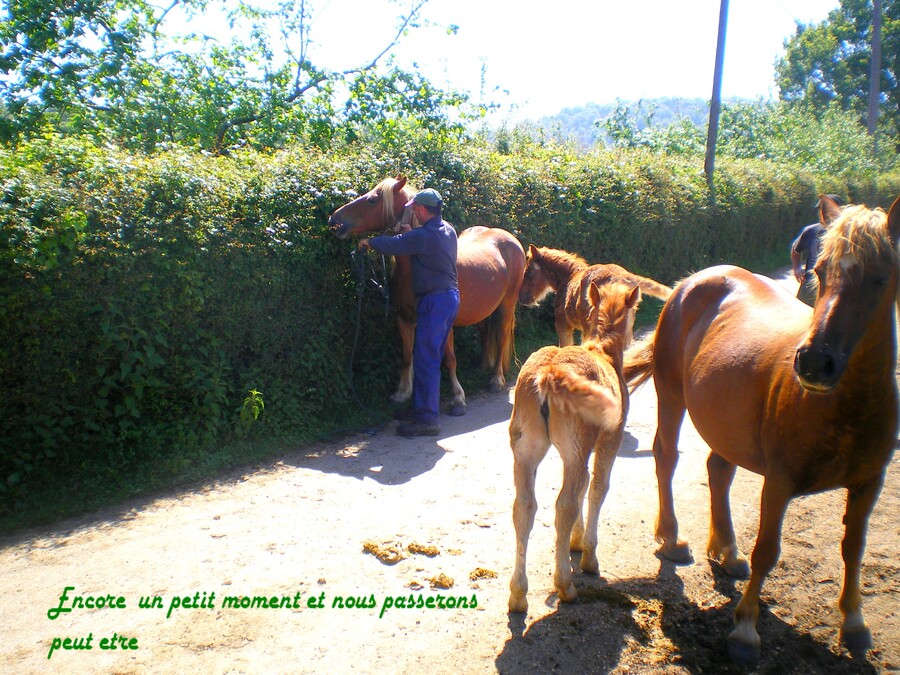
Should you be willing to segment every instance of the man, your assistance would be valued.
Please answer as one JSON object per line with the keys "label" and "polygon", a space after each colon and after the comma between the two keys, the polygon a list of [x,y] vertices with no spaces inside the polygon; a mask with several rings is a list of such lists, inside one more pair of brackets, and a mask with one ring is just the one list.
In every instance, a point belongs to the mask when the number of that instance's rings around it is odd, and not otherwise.
{"label": "man", "polygon": [[439,411],[441,367],[445,345],[459,308],[459,293],[457,275],[457,236],[453,226],[442,220],[442,197],[436,190],[428,188],[418,193],[406,204],[422,227],[411,230],[401,224],[401,235],[363,238],[358,245],[359,250],[372,249],[385,255],[410,255],[413,290],[417,300],[417,321],[413,354],[413,382],[411,411],[397,428],[397,434],[407,437],[440,434]]}
{"label": "man", "polygon": [[[817,222],[804,227],[791,245],[791,261],[794,276],[800,284],[796,297],[810,306],[814,305],[818,290],[818,284],[814,271],[819,249],[819,242],[824,229],[821,223]],[[833,194],[826,195],[839,206],[844,206],[844,201],[840,196]],[[817,203],[815,208],[819,209],[820,203]]]}

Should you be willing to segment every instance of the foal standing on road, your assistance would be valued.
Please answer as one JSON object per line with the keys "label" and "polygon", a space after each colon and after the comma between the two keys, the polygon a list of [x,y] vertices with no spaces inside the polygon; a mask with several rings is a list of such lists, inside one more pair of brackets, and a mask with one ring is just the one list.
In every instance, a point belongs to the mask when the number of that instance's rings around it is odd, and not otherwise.
{"label": "foal standing on road", "polygon": [[[535,482],[537,467],[546,455],[551,443],[558,449],[564,464],[563,481],[556,504],[556,566],[554,582],[559,598],[564,601],[577,600],[577,591],[573,583],[570,550],[582,550],[581,567],[584,572],[599,573],[596,552],[599,511],[609,487],[611,467],[622,440],[629,401],[627,388],[622,378],[623,352],[631,316],[640,299],[640,288],[616,282],[599,287],[593,282],[589,289],[590,310],[586,342],[579,346],[543,347],[528,358],[518,376],[510,425],[510,442],[513,453],[516,495],[513,512],[517,544],[515,568],[510,584],[509,610],[514,613],[527,611],[526,550],[536,511]],[[588,484],[588,458],[593,450],[594,460],[586,527],[582,515],[582,505]]]}

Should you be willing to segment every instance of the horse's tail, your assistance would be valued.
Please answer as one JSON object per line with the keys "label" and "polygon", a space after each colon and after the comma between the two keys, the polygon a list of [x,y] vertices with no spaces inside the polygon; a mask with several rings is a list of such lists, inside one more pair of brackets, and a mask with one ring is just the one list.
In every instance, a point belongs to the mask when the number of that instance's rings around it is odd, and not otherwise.
{"label": "horse's tail", "polygon": [[494,368],[499,362],[505,374],[509,371],[514,351],[515,313],[515,304],[507,307],[505,302],[500,304],[494,312],[484,321],[483,334],[483,365],[487,368]]}
{"label": "horse's tail", "polygon": [[653,373],[655,332],[648,337],[629,348],[624,354],[623,377],[631,392],[633,392],[647,381]]}
{"label": "horse's tail", "polygon": [[643,294],[649,295],[664,301],[668,299],[675,289],[649,278],[634,274],[632,274],[632,282],[637,284],[640,288]]}
{"label": "horse's tail", "polygon": [[620,423],[623,412],[621,401],[606,387],[596,381],[587,378],[583,375],[568,368],[560,367],[551,364],[543,368],[534,380],[542,410],[546,410],[549,404],[562,411],[566,415],[574,415],[594,425],[610,428]]}

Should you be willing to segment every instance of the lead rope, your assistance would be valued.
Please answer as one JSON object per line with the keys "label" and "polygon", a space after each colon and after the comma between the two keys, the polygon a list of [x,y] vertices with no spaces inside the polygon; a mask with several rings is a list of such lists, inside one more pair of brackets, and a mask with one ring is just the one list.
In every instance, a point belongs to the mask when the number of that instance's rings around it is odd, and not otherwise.
{"label": "lead rope", "polygon": [[[351,350],[348,373],[348,385],[352,395],[357,404],[368,416],[372,420],[378,420],[379,416],[368,406],[362,402],[354,385],[354,365],[360,330],[362,302],[367,287],[370,283],[377,289],[384,300],[385,306],[385,317],[389,316],[390,304],[390,293],[388,281],[386,260],[385,256],[381,254],[381,280],[377,278],[376,267],[372,263],[368,255],[364,253],[359,253],[355,248],[350,252],[351,262],[351,270],[356,278],[357,303],[354,336]],[[384,427],[384,423],[378,423],[367,433],[375,433]]]}

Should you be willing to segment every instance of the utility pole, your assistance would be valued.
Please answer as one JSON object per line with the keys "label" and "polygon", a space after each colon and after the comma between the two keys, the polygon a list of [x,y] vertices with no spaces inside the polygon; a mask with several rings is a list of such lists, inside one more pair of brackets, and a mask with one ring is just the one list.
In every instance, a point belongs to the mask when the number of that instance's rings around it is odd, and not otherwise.
{"label": "utility pole", "polygon": [[708,130],[707,147],[704,168],[710,192],[710,200],[714,203],[715,197],[713,179],[721,99],[722,69],[723,70],[726,29],[729,0],[721,0],[718,31],[715,67]]}
{"label": "utility pole", "polygon": [[874,0],[873,17],[872,52],[869,91],[867,130],[873,141],[873,154],[877,157],[877,122],[879,114],[880,85],[881,71],[881,43],[882,21],[882,0]]}

